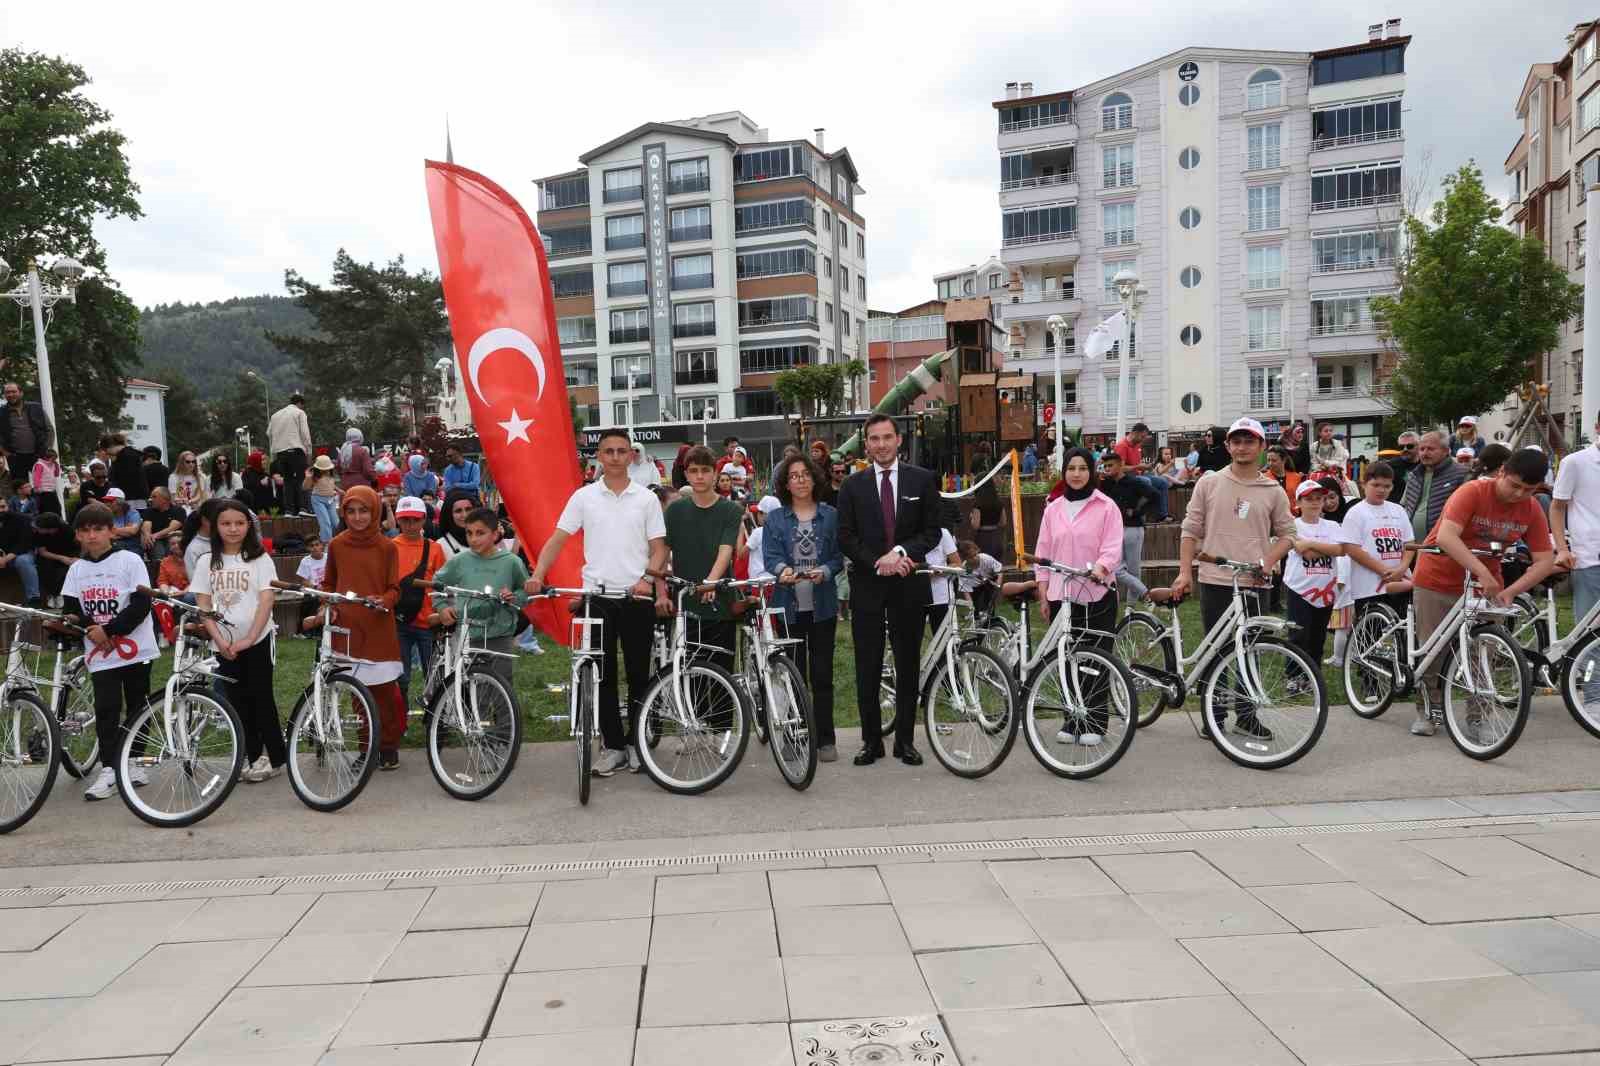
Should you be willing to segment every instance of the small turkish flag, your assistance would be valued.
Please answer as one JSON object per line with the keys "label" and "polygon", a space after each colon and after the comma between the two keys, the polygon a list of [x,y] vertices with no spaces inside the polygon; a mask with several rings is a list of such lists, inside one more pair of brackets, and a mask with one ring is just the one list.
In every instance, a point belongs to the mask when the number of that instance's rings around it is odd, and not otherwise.
{"label": "small turkish flag", "polygon": [[[427,161],[425,176],[443,287],[462,382],[487,462],[530,562],[536,560],[570,495],[582,485],[559,345],[552,292],[543,245],[527,214],[509,194],[484,176],[453,164]],[[571,587],[581,584],[581,541],[573,537],[547,576],[548,584]],[[532,617],[549,637],[565,645],[570,640],[569,615],[546,599],[534,607]]]}

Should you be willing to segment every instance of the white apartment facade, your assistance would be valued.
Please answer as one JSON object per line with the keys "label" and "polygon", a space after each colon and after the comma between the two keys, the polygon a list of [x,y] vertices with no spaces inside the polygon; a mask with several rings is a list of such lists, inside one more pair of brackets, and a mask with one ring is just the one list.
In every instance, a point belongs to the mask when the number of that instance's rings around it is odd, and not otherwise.
{"label": "white apartment facade", "polygon": [[1393,291],[1402,195],[1404,56],[1408,41],[1393,23],[1371,27],[1366,43],[1316,53],[1188,48],[1074,90],[1034,95],[1031,83],[1008,84],[1006,98],[997,102],[1003,261],[1010,271],[1010,302],[1002,309],[1011,340],[1007,369],[1039,373],[1040,394],[1050,398],[1057,346],[1045,323],[1059,313],[1070,323],[1063,349],[1063,403],[1070,426],[1095,439],[1114,431],[1121,354],[1086,366],[1079,354],[1090,330],[1120,307],[1112,280],[1124,268],[1136,272],[1146,290],[1132,343],[1126,415],[1160,433],[1188,436],[1246,413],[1269,424],[1290,418],[1331,421],[1358,454],[1375,452],[1393,354],[1385,352],[1370,311],[1371,297]]}
{"label": "white apartment facade", "polygon": [[124,402],[120,415],[129,446],[139,451],[152,445],[161,449],[164,460],[170,462],[172,457],[168,454],[167,431],[165,411],[165,395],[169,386],[144,379],[130,378],[126,381]]}
{"label": "white apartment facade", "polygon": [[984,297],[990,299],[992,320],[997,324],[1002,322],[1002,312],[1009,299],[1009,269],[999,257],[993,256],[984,262],[970,265],[964,268],[935,275],[933,279],[938,300],[945,300]]}
{"label": "white apartment facade", "polygon": [[866,359],[866,226],[855,205],[863,190],[848,150],[825,151],[822,129],[809,140],[774,141],[747,116],[735,111],[670,123],[648,123],[583,154],[580,169],[540,179],[538,226],[547,244],[567,383],[589,427],[774,415],[781,409],[771,384],[777,373],[792,366]]}
{"label": "white apartment facade", "polygon": [[[1532,65],[1517,96],[1515,111],[1522,132],[1505,163],[1505,172],[1513,181],[1505,216],[1518,235],[1537,235],[1551,260],[1563,268],[1573,283],[1584,283],[1587,187],[1600,179],[1600,63],[1600,22],[1579,23],[1568,35],[1559,60]],[[1582,364],[1584,318],[1581,312],[1563,325],[1557,348],[1539,355],[1531,369],[1533,380],[1549,386],[1548,410],[1571,439],[1590,428],[1581,426]],[[1494,421],[1510,424],[1519,405],[1514,397]]]}

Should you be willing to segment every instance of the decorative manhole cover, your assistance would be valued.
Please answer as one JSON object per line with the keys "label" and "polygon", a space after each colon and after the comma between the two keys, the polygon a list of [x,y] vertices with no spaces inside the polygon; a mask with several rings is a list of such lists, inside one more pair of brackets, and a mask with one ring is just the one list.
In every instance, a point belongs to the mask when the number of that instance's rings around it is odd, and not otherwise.
{"label": "decorative manhole cover", "polygon": [[934,1066],[960,1066],[939,1020],[934,1015],[867,1019],[854,1019],[792,1024],[791,1030],[798,1066],[888,1066],[895,1064]]}

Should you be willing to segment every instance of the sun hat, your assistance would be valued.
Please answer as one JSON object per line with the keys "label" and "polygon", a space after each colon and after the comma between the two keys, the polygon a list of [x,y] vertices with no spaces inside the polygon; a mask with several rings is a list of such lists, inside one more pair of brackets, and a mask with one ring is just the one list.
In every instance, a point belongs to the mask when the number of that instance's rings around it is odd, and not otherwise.
{"label": "sun hat", "polygon": [[334,464],[331,458],[326,455],[318,455],[312,465],[316,470],[330,471],[334,469]]}

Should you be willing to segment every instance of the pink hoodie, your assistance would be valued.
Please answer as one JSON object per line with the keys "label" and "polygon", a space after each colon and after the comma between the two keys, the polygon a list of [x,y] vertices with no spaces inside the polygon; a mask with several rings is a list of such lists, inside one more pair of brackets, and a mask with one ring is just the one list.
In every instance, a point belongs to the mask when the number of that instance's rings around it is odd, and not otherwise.
{"label": "pink hoodie", "polygon": [[[1083,568],[1099,563],[1108,574],[1114,574],[1121,564],[1123,524],[1118,506],[1097,489],[1087,499],[1075,517],[1069,517],[1068,500],[1060,497],[1046,507],[1042,519],[1035,554],[1060,564]],[[1049,601],[1067,599],[1080,603],[1096,602],[1115,590],[1092,582],[1068,579],[1053,572],[1039,570],[1035,574],[1043,582]]]}

